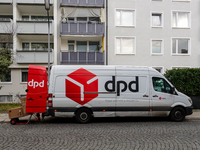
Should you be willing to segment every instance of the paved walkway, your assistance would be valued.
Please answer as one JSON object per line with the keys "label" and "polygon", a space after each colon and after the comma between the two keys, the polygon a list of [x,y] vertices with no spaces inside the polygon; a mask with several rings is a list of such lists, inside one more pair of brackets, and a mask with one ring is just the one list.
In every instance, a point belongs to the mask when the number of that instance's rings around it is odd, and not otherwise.
{"label": "paved walkway", "polygon": [[[192,120],[190,119],[195,120],[200,120],[200,110],[193,110],[193,114],[191,115],[186,116],[186,119],[189,119]],[[10,122],[10,121],[9,117],[7,113],[0,113],[0,123],[6,123]],[[30,116],[30,115],[27,116],[18,118],[21,120],[28,120]],[[35,119],[33,116],[31,120],[35,120]]]}

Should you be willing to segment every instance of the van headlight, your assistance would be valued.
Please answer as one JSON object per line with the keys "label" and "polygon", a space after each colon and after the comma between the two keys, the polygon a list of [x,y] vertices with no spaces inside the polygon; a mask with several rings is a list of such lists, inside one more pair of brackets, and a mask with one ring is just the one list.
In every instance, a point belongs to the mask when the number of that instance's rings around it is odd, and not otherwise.
{"label": "van headlight", "polygon": [[191,104],[193,104],[192,99],[190,98],[188,99]]}

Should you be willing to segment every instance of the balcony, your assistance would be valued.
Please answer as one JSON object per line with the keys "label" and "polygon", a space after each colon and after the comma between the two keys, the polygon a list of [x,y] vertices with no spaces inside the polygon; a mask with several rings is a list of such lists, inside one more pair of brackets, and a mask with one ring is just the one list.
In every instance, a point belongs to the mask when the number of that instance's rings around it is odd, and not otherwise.
{"label": "balcony", "polygon": [[[17,55],[16,62],[19,63],[48,63],[48,51],[46,50],[17,50]],[[50,63],[53,63],[53,50],[51,50],[50,55]]]}
{"label": "balcony", "polygon": [[[17,4],[44,4],[44,0],[16,0]],[[53,4],[53,0],[50,0],[50,4]]]}
{"label": "balcony", "polygon": [[0,33],[3,34],[8,34],[12,33],[12,20],[10,19],[6,19],[8,18],[4,19],[0,18]]}
{"label": "balcony", "polygon": [[90,7],[99,7],[103,8],[104,6],[104,0],[61,0],[60,3],[61,6],[77,6],[75,7],[79,6],[83,7],[81,6]]}
{"label": "balcony", "polygon": [[104,63],[104,52],[74,52],[64,51],[59,52],[61,53],[60,56],[61,56],[60,61],[61,59],[61,64],[87,64],[96,65],[94,64],[99,65],[103,65]]}
{"label": "balcony", "polygon": [[9,4],[10,4],[14,1],[12,0],[0,0],[0,3]]}
{"label": "balcony", "polygon": [[[46,21],[17,21],[17,26],[18,28],[17,33],[20,34],[48,34],[48,22]],[[53,34],[53,21],[51,21],[50,24],[50,34]]]}
{"label": "balcony", "polygon": [[69,22],[67,23],[61,23],[61,35],[95,35],[104,36],[105,29],[104,24],[105,23],[73,23],[75,22],[69,23]]}

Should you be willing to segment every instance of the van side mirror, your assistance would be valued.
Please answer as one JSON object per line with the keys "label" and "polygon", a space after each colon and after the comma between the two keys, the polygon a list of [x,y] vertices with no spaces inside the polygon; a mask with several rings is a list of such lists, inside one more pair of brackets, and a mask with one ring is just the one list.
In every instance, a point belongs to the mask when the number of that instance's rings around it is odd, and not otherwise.
{"label": "van side mirror", "polygon": [[175,95],[176,94],[175,89],[175,87],[172,87],[172,93]]}

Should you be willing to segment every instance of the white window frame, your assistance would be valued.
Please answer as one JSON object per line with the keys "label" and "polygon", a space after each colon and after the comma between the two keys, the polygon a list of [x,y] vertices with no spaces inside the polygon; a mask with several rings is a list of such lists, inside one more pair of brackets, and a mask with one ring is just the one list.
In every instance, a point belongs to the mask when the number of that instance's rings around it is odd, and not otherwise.
{"label": "white window frame", "polygon": [[[136,55],[136,37],[134,36],[116,36],[115,39],[115,43],[114,41],[115,47],[114,45],[115,49],[115,55],[130,55],[130,54],[132,55]],[[134,39],[133,48],[133,53],[118,53],[116,52],[117,48],[117,47],[116,43],[117,44],[116,40],[118,39],[116,38],[120,38],[123,39],[123,38],[127,39],[125,38]],[[121,49],[121,48],[120,47],[120,49]]]}
{"label": "white window frame", "polygon": [[151,0],[149,1],[158,2],[163,2],[165,0]]}
{"label": "white window frame", "polygon": [[192,0],[172,0],[172,2],[190,2]]}
{"label": "white window frame", "polygon": [[152,68],[157,69],[161,69],[161,72],[159,73],[163,74],[164,72],[164,67],[162,66],[152,66]]}
{"label": "white window frame", "polygon": [[[152,56],[160,56],[164,55],[164,40],[162,39],[151,39],[150,44],[151,42],[150,52]],[[161,53],[154,53],[152,52],[153,48],[152,50],[153,46],[153,42],[152,44],[153,41],[161,41]]]}
{"label": "white window frame", "polygon": [[[176,10],[172,10],[171,15],[171,25],[172,29],[190,29],[191,27],[191,11],[184,11]],[[173,13],[176,13],[176,17],[178,13],[188,13],[188,27],[177,27],[179,26],[174,27],[173,24]],[[176,20],[177,22],[177,17]]]}
{"label": "white window frame", "polygon": [[[20,83],[22,83],[26,84],[28,82],[23,82],[22,79],[22,72],[28,72],[28,69],[21,69],[20,74]],[[28,80],[28,79],[27,78],[27,80]]]}
{"label": "white window frame", "polygon": [[[171,40],[171,55],[174,56],[179,56],[177,55],[184,56],[190,56],[191,54],[191,38],[187,37],[172,37]],[[188,41],[188,53],[186,54],[177,53],[177,46],[179,45],[176,45],[176,53],[173,53],[173,39],[178,39],[176,40],[181,39],[187,39]]]}
{"label": "white window frame", "polygon": [[[115,27],[130,27],[135,28],[136,26],[136,10],[134,9],[128,9],[120,8],[116,8],[115,11],[114,15],[115,13]],[[118,10],[123,11],[133,11],[133,25],[117,25],[117,11],[120,11]]]}
{"label": "white window frame", "polygon": [[171,69],[178,69],[179,68],[180,69],[191,68],[191,66],[171,66]]}
{"label": "white window frame", "polygon": [[[162,28],[165,26],[163,25],[164,19],[164,13],[162,12],[151,12],[150,15],[151,20],[150,18],[151,29],[152,28]],[[155,14],[160,14],[161,16],[161,26],[153,26],[153,19],[152,15]]]}

